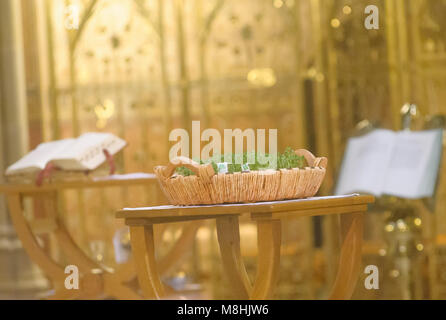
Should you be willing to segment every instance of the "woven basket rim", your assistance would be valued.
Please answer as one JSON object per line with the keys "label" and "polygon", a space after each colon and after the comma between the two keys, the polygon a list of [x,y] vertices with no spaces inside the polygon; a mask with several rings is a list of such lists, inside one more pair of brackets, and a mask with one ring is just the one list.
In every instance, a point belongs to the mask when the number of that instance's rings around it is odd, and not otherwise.
{"label": "woven basket rim", "polygon": [[[181,156],[175,158],[166,166],[155,166],[155,173],[166,180],[173,177],[183,176],[175,173],[176,168],[184,166],[194,172],[196,176],[198,176],[208,181],[215,175],[220,174],[215,171],[210,163],[204,164],[200,164],[189,158]],[[280,170],[287,170],[300,169],[302,170],[310,168],[322,168],[326,169],[328,161],[326,157],[316,157],[309,151],[305,149],[299,149],[295,150],[296,154],[305,158],[307,166],[302,168],[292,168],[270,169],[264,169],[248,171],[252,173],[256,173],[268,171],[275,171],[280,172]],[[224,173],[227,174],[235,174],[233,173]],[[244,173],[243,171],[238,173]],[[188,177],[187,175],[182,177]]]}
{"label": "woven basket rim", "polygon": [[[211,163],[201,165],[185,157],[179,157],[166,166],[157,166],[154,170],[161,187],[170,203],[174,205],[193,205],[250,202],[281,200],[313,196],[318,190],[325,176],[327,163],[327,159],[323,157],[316,157],[307,150],[301,149],[294,152],[299,155],[304,156],[308,165],[302,168],[264,169],[244,172],[216,173]],[[183,166],[193,171],[195,175],[184,176],[175,172],[178,166]]]}
{"label": "woven basket rim", "polygon": [[[322,167],[311,167],[305,166],[307,167],[299,168],[298,167],[292,168],[271,169],[263,169],[248,171],[238,172],[218,173],[216,171],[215,175],[227,175],[242,174],[246,174],[253,173],[258,174],[264,172],[279,173],[283,170],[287,171],[292,170],[307,170],[322,169],[326,169]],[[193,177],[195,177],[198,175],[190,175],[186,176],[176,173],[169,177],[165,177],[168,179],[173,179],[177,178],[182,177],[185,179]]]}

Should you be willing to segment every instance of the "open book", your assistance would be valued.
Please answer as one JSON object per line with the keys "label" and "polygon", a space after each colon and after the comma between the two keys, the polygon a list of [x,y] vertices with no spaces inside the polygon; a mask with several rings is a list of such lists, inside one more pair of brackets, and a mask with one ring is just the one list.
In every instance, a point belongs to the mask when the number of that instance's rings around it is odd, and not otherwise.
{"label": "open book", "polygon": [[354,192],[364,192],[379,196],[384,194],[413,199],[429,197],[433,196],[440,164],[442,149],[442,129],[413,132],[414,131],[402,131],[396,132],[389,130],[377,129],[365,135],[349,139],[345,153],[335,193],[340,194],[346,194]]}
{"label": "open book", "polygon": [[110,155],[114,155],[126,146],[126,142],[112,134],[108,133],[86,133],[74,139],[66,139],[43,143],[18,161],[7,168],[6,175],[11,176],[21,174],[32,174],[43,170],[49,162],[61,170],[74,171],[85,171],[94,170],[106,161],[106,156],[103,150],[107,150]]}

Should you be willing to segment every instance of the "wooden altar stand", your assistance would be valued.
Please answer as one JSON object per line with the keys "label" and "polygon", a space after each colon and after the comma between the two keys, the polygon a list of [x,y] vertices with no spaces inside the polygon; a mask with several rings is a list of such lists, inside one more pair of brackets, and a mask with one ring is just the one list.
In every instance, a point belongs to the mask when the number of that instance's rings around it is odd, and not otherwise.
{"label": "wooden altar stand", "polygon": [[[33,184],[10,184],[0,185],[0,193],[6,194],[10,214],[15,230],[31,260],[39,266],[52,283],[54,288],[54,294],[49,298],[56,299],[92,299],[110,297],[121,299],[142,299],[140,295],[127,284],[136,277],[135,269],[132,260],[113,269],[100,264],[89,257],[82,250],[73,240],[57,211],[57,197],[58,191],[69,189],[142,186],[149,186],[157,181],[154,174],[129,174],[127,175],[116,175],[79,181],[46,183],[40,186]],[[52,259],[46,250],[40,246],[36,236],[49,233],[54,235],[68,261],[67,265],[76,265],[79,270],[79,289],[66,290],[64,283],[68,274],[64,273],[65,267]],[[193,240],[198,227],[196,224],[184,227],[181,236],[162,262],[166,271],[177,260],[179,256]],[[25,218],[21,200],[27,196],[43,200],[45,207],[44,217],[35,217],[30,222]]]}
{"label": "wooden altar stand", "polygon": [[[132,250],[140,285],[146,298],[161,299],[165,296],[165,289],[161,281],[155,253],[153,226],[164,223],[189,221],[193,220],[216,219],[218,239],[224,268],[235,297],[242,299],[269,299],[273,297],[274,290],[279,274],[281,239],[281,223],[289,219],[307,216],[341,214],[341,234],[343,243],[341,249],[338,273],[329,299],[350,299],[357,281],[360,270],[363,227],[363,215],[367,210],[367,204],[374,202],[374,196],[355,195],[322,197],[281,201],[235,204],[189,206],[163,206],[136,208],[125,208],[117,213],[117,218],[123,218],[130,229]],[[254,284],[250,283],[242,258],[240,249],[239,216],[245,213],[250,214],[251,219],[257,222],[258,251],[258,261],[257,274]]]}

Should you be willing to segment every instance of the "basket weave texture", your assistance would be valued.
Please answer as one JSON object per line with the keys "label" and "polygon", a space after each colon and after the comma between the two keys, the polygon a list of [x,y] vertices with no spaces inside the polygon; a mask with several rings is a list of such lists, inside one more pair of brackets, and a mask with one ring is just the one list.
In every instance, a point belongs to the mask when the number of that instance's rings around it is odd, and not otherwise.
{"label": "basket weave texture", "polygon": [[[237,203],[281,200],[311,197],[315,195],[323,181],[326,171],[327,161],[326,157],[316,157],[307,150],[299,149],[294,152],[305,157],[308,167],[276,170],[265,170],[246,172],[237,172],[229,174],[216,174],[211,164],[201,165],[185,157],[179,157],[175,159],[167,166],[161,166],[155,167],[155,173],[166,196],[172,205],[189,205]],[[186,167],[193,171],[196,175],[186,176],[174,174],[176,168],[182,166]]]}

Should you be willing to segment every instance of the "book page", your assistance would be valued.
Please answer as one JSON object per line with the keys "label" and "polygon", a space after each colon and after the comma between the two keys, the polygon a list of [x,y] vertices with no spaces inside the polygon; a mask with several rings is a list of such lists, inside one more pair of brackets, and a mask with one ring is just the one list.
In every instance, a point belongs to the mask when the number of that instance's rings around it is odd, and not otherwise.
{"label": "book page", "polygon": [[90,133],[86,133],[77,138],[73,144],[69,148],[62,150],[53,158],[52,162],[57,166],[65,170],[93,170],[106,161],[106,158],[103,151],[105,148],[112,155],[121,150],[126,144],[126,142],[112,134],[108,133],[97,133],[94,132]]}
{"label": "book page", "polygon": [[360,192],[369,193],[375,195],[381,195],[389,162],[392,152],[396,135],[394,131],[382,129],[377,129],[363,136],[350,138],[347,144],[340,173],[335,191],[335,194],[347,194],[355,192]]}
{"label": "book page", "polygon": [[402,131],[397,133],[387,176],[383,189],[383,193],[406,198],[421,198],[433,196],[440,163],[442,147],[442,129],[415,132],[409,131]]}
{"label": "book page", "polygon": [[69,148],[69,146],[73,144],[74,139],[65,139],[63,140],[58,140],[50,142],[43,143],[39,145],[33,150],[18,161],[12,165],[8,167],[6,171],[6,175],[23,174],[28,173],[32,173],[44,169],[46,165],[54,156],[58,154],[63,150]]}

